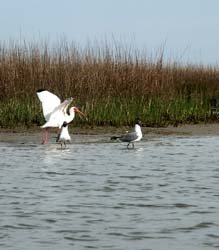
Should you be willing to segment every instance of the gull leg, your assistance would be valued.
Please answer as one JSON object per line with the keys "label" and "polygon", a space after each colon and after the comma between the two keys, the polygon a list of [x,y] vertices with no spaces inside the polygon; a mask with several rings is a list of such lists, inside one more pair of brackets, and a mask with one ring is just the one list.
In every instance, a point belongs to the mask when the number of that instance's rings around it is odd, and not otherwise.
{"label": "gull leg", "polygon": [[57,132],[56,142],[58,142],[60,137],[61,131],[62,130],[58,129]]}
{"label": "gull leg", "polygon": [[132,142],[132,148],[134,148],[134,142]]}

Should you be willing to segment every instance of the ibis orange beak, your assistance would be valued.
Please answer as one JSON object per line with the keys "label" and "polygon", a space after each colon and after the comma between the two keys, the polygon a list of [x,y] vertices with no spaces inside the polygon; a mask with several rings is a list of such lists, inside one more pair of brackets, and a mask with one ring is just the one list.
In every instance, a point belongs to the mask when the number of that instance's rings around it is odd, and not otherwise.
{"label": "ibis orange beak", "polygon": [[87,120],[88,120],[87,116],[81,111],[77,108],[74,108],[74,111],[79,114],[79,116],[82,120],[81,116],[82,116]]}

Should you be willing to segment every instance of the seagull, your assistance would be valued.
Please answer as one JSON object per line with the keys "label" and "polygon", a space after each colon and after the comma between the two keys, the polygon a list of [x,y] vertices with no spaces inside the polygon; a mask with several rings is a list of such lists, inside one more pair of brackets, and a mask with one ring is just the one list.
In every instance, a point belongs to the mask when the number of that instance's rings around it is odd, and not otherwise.
{"label": "seagull", "polygon": [[56,141],[56,142],[60,142],[61,146],[61,150],[62,149],[62,145],[64,144],[66,149],[66,141],[70,141],[71,139],[71,138],[68,131],[68,125],[66,121],[64,121],[62,126],[61,131]]}
{"label": "seagull", "polygon": [[68,106],[72,103],[73,99],[72,97],[67,99],[61,103],[61,101],[59,97],[47,90],[43,89],[39,89],[37,92],[37,95],[39,99],[42,104],[43,114],[46,121],[46,123],[45,124],[41,126],[41,128],[45,128],[45,135],[42,141],[43,144],[48,142],[48,133],[50,128],[53,127],[58,127],[60,130],[62,126],[64,121],[69,124],[74,118],[76,113],[85,117],[86,117],[84,113],[83,113],[76,107],[71,107],[69,110],[69,115],[67,112]]}
{"label": "seagull", "polygon": [[134,128],[134,132],[128,133],[127,131],[127,133],[120,136],[115,136],[111,137],[111,140],[115,140],[118,139],[123,142],[128,142],[127,147],[128,149],[129,147],[129,145],[132,144],[132,148],[134,148],[134,142],[140,141],[142,138],[142,133],[140,125],[140,121],[137,121]]}

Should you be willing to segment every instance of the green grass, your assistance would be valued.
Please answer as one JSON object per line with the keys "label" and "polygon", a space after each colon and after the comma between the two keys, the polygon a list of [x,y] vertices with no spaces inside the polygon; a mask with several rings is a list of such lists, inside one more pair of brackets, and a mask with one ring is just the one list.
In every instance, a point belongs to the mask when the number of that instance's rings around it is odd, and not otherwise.
{"label": "green grass", "polygon": [[[81,110],[88,114],[88,121],[82,120],[76,118],[74,122],[77,126],[89,125],[94,126],[94,125],[99,126],[109,125],[113,126],[132,125],[138,117],[142,120],[145,126],[160,126],[175,125],[187,123],[207,122],[215,118],[211,116],[207,102],[201,105],[200,103],[181,99],[168,101],[162,100],[158,98],[154,98],[148,102],[149,100],[132,98],[128,100],[117,98],[113,98],[106,102],[102,100],[95,103],[89,103],[80,105]],[[41,109],[40,104],[38,100],[34,101],[30,99],[22,102],[18,100],[11,99],[0,103],[0,127],[4,128],[6,127],[13,128],[19,126],[23,126],[30,127],[34,125],[38,126],[43,124],[44,120]],[[36,100],[36,97],[32,98]]]}

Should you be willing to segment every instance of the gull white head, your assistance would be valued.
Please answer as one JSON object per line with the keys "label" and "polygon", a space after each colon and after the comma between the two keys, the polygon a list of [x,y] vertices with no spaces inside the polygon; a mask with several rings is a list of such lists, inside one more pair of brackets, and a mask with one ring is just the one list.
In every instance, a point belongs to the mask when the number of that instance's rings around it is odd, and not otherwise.
{"label": "gull white head", "polygon": [[142,138],[142,131],[140,125],[141,125],[141,121],[139,120],[138,119],[135,125],[134,129],[137,135],[137,137],[138,137],[136,141],[140,141]]}

